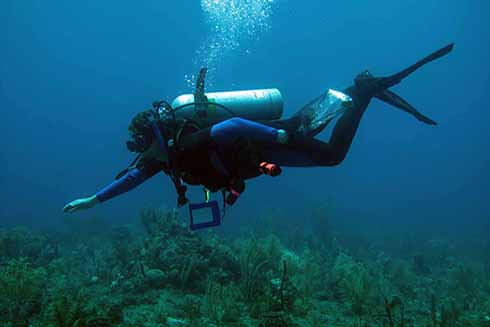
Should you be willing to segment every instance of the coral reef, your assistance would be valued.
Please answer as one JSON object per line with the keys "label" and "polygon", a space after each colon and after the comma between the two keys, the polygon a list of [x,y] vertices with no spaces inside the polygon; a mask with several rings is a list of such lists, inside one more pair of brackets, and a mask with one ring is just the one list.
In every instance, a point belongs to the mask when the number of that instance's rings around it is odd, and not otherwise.
{"label": "coral reef", "polygon": [[[133,327],[205,326],[282,327],[429,327],[490,326],[490,260],[487,252],[476,245],[451,244],[443,238],[397,237],[390,235],[380,240],[353,233],[336,231],[326,206],[314,209],[308,228],[275,231],[272,222],[266,222],[269,229],[225,240],[213,231],[192,232],[175,211],[144,209],[140,215],[141,228],[130,226],[107,226],[97,219],[76,223],[78,229],[87,231],[82,238],[72,227],[62,233],[44,234],[22,229],[0,229],[0,327]],[[88,232],[95,228],[103,228],[95,232]]]}

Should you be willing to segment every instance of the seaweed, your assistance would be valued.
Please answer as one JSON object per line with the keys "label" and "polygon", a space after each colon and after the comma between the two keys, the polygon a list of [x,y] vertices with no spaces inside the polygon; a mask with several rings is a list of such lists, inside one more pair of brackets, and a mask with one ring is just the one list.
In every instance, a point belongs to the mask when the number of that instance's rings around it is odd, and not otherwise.
{"label": "seaweed", "polygon": [[360,316],[364,313],[365,307],[369,299],[372,295],[373,287],[374,285],[366,266],[360,262],[356,262],[349,256],[342,252],[336,259],[333,269],[333,275],[340,280],[339,285],[344,301],[351,303],[351,309],[353,313]]}
{"label": "seaweed", "polygon": [[270,258],[258,239],[252,238],[243,242],[241,248],[239,260],[240,264],[240,290],[246,302],[251,302],[255,300],[264,288],[265,284],[264,275],[264,271],[267,265],[270,264]]}
{"label": "seaweed", "polygon": [[237,302],[239,295],[239,291],[235,286],[229,285],[223,285],[212,281],[208,281],[208,285],[203,304],[204,311],[208,319],[218,326],[226,326],[231,323],[235,323],[239,321],[241,309]]}
{"label": "seaweed", "polygon": [[100,298],[95,300],[88,295],[86,290],[83,289],[78,291],[65,292],[56,294],[54,298],[49,302],[47,310],[44,316],[43,320],[47,326],[52,327],[110,327],[120,323],[123,319],[123,315],[121,306],[117,304],[100,302]]}
{"label": "seaweed", "polygon": [[42,289],[46,282],[46,271],[42,268],[33,268],[32,264],[25,258],[12,259],[0,268],[0,311],[2,319],[5,323],[9,322],[16,326],[28,326],[31,318],[41,311]]}

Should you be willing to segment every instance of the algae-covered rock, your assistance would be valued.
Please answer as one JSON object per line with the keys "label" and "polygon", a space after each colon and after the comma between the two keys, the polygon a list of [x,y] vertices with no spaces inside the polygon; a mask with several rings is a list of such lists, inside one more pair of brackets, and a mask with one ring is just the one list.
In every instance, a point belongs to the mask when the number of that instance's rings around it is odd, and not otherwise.
{"label": "algae-covered rock", "polygon": [[168,278],[167,274],[162,271],[158,269],[150,269],[145,271],[145,282],[149,288],[160,288],[164,287],[168,280]]}

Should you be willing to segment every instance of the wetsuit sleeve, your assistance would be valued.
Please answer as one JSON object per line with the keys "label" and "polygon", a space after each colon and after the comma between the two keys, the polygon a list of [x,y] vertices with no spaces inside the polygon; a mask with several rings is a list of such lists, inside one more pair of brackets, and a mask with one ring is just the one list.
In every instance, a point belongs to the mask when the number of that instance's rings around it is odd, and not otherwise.
{"label": "wetsuit sleeve", "polygon": [[133,168],[129,170],[120,178],[116,180],[95,194],[97,198],[100,202],[106,201],[119,195],[127,192],[142,184],[145,181],[153,176],[161,170],[161,167],[155,162],[148,162],[143,165],[139,165],[139,167]]}
{"label": "wetsuit sleeve", "polygon": [[211,138],[218,144],[228,145],[234,143],[238,137],[245,137],[254,141],[274,143],[277,139],[278,130],[272,127],[242,118],[231,118],[217,124],[211,128]]}

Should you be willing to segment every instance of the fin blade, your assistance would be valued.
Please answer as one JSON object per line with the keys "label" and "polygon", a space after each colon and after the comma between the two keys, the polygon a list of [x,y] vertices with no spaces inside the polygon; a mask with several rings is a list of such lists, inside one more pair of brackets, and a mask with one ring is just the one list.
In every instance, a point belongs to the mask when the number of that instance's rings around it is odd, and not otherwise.
{"label": "fin blade", "polygon": [[395,74],[388,77],[382,78],[380,80],[381,83],[383,83],[385,88],[388,88],[399,83],[406,77],[411,74],[418,69],[423,66],[446,55],[452,51],[454,47],[454,43],[450,43],[450,44],[436,51],[419,61],[405,69]]}
{"label": "fin blade", "polygon": [[417,110],[405,100],[401,97],[395,93],[389,90],[385,90],[375,95],[376,98],[410,114],[416,118],[416,119],[429,125],[437,125],[437,122],[424,115]]}

